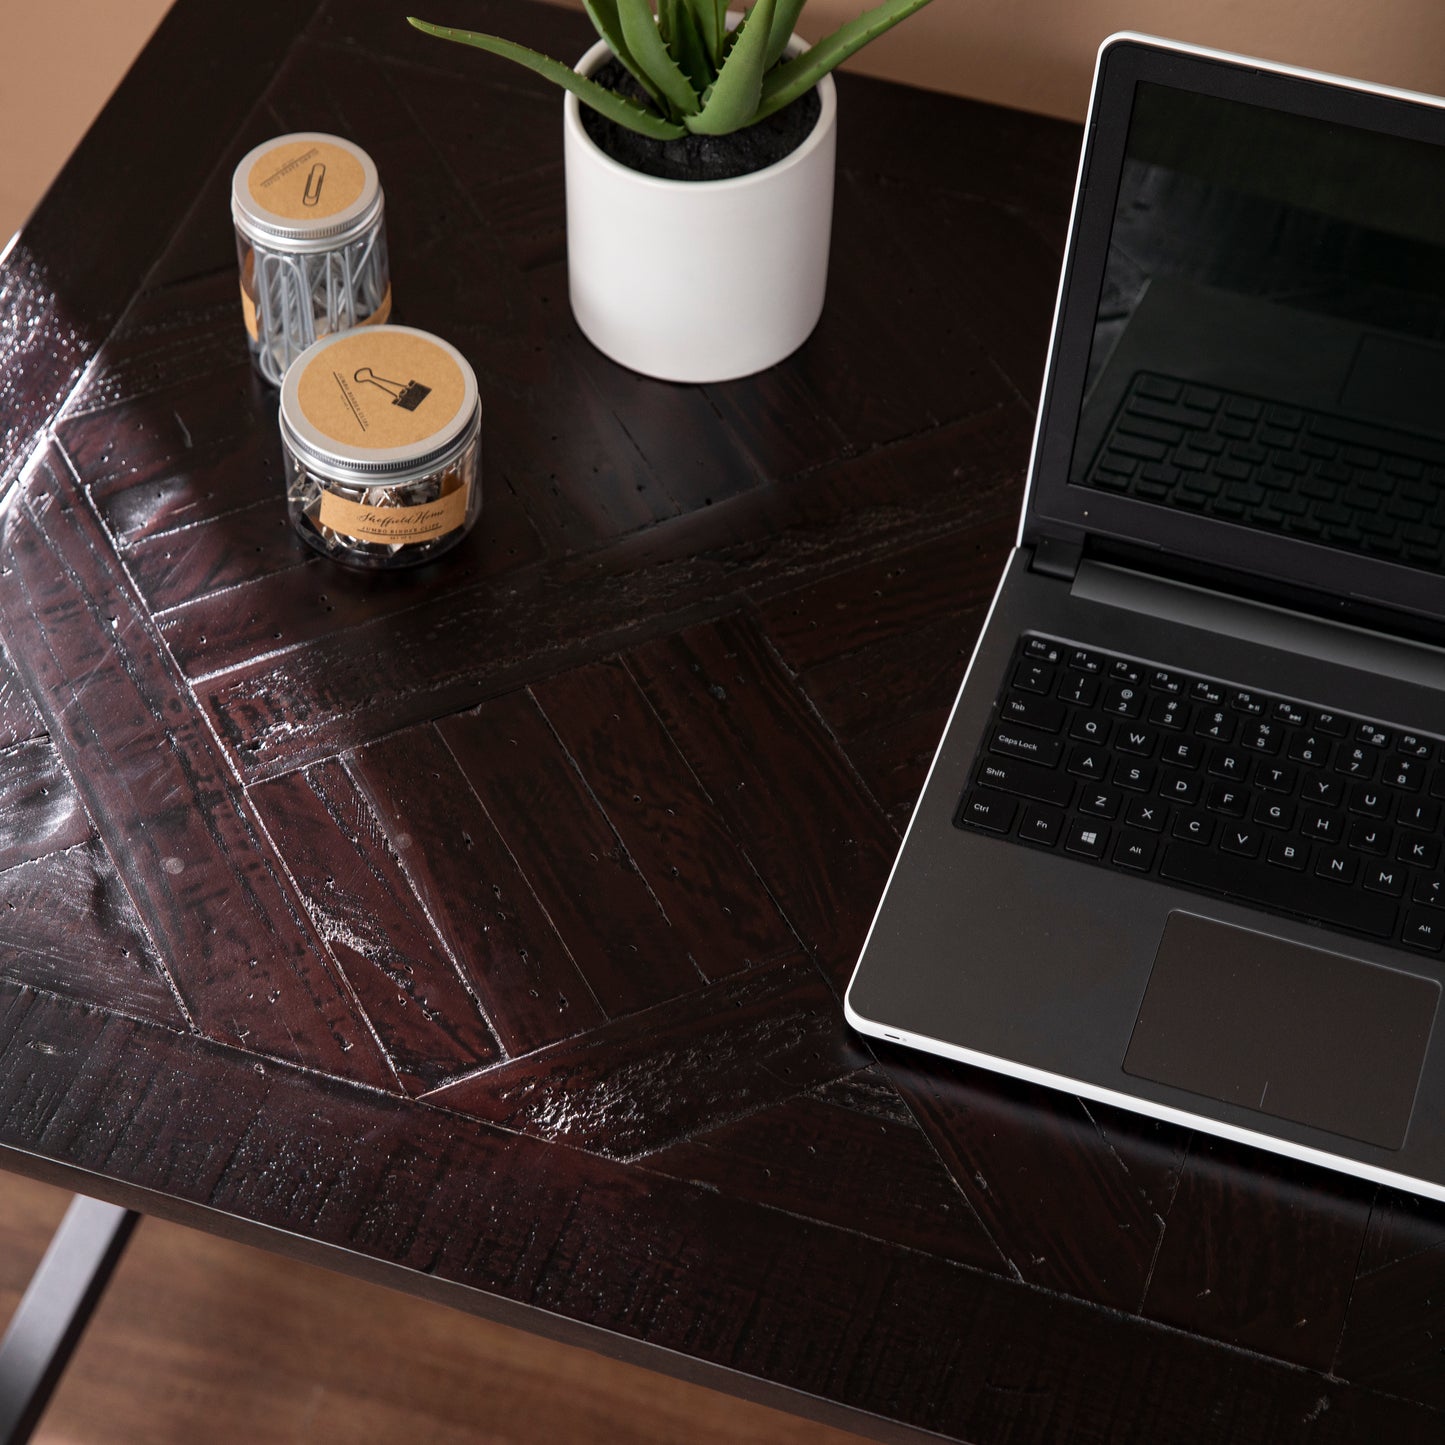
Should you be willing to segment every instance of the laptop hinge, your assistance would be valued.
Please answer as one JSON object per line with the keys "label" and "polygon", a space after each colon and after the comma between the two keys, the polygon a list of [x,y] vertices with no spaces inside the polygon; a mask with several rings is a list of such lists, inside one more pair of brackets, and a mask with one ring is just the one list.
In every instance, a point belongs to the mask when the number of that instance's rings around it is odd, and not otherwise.
{"label": "laptop hinge", "polygon": [[1073,582],[1082,558],[1082,548],[1081,544],[1050,537],[1042,537],[1036,542],[1030,571]]}

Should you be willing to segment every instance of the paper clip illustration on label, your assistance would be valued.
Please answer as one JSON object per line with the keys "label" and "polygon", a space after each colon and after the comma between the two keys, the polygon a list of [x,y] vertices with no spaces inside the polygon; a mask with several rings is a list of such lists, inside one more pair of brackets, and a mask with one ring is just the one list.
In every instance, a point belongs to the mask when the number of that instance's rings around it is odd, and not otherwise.
{"label": "paper clip illustration on label", "polygon": [[432,389],[415,380],[404,384],[377,376],[370,367],[361,367],[354,374],[355,381],[373,385],[391,396],[392,404],[414,412],[429,394]]}
{"label": "paper clip illustration on label", "polygon": [[313,164],[308,174],[302,204],[307,207],[314,207],[319,203],[322,186],[325,178],[326,166],[322,161]]}

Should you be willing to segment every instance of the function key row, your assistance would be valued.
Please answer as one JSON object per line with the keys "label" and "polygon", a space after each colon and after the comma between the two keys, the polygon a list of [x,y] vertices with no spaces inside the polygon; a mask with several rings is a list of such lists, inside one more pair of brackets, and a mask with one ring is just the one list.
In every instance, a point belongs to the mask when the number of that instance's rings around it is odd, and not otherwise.
{"label": "function key row", "polygon": [[[1066,733],[1073,740],[1109,745],[1144,757],[1159,754],[1176,767],[1195,768],[1208,745],[1234,760],[1227,765],[1240,777],[1260,758],[1275,758],[1298,766],[1275,768],[1280,792],[1290,789],[1299,771],[1329,773],[1360,782],[1375,781],[1386,787],[1416,793],[1428,786],[1431,796],[1445,796],[1445,768],[1430,769],[1426,761],[1417,755],[1390,753],[1366,744],[1336,743],[1322,734],[1289,730],[1267,719],[1238,726],[1231,715],[1212,709],[1191,710],[1173,699],[1157,699],[1145,714],[1126,690],[1118,697],[1106,695],[1096,708],[1063,688],[1055,698],[1015,692],[1006,695],[1000,707],[1001,721],[1052,734]],[[1059,749],[1050,749],[1055,763]],[[1068,703],[1078,705],[1070,714]]]}
{"label": "function key row", "polygon": [[1104,711],[1127,719],[1145,716],[1161,727],[1185,728],[1193,716],[1197,732],[1222,741],[1244,733],[1264,739],[1255,745],[1267,751],[1276,728],[1307,729],[1320,740],[1346,741],[1365,748],[1394,751],[1414,760],[1434,760],[1439,741],[1414,732],[1396,731],[1370,721],[1353,720],[1342,714],[1149,667],[1030,639],[1012,677],[1013,688],[1042,697],[1057,695],[1064,702],[1082,707],[1101,706]]}

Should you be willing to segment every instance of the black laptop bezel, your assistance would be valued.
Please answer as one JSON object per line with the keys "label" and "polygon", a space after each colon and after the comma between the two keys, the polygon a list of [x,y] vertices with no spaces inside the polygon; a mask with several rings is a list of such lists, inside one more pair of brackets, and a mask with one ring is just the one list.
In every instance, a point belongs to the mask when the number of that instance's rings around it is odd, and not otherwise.
{"label": "black laptop bezel", "polygon": [[1297,591],[1302,602],[1317,599],[1388,609],[1445,625],[1445,576],[1075,485],[1068,478],[1136,87],[1143,81],[1445,146],[1445,102],[1374,89],[1353,81],[1318,78],[1169,45],[1138,36],[1119,36],[1101,48],[1049,369],[1046,375],[1022,538],[1033,545],[1046,538],[1108,550],[1111,544],[1176,560],[1192,573],[1213,567],[1236,583],[1256,576],[1274,597]]}

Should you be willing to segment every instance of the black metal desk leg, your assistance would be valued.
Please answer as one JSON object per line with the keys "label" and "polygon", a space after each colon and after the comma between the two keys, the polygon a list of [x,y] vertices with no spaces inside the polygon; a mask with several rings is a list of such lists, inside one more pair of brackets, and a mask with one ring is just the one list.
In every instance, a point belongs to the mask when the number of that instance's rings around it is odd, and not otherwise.
{"label": "black metal desk leg", "polygon": [[45,1253],[0,1344],[0,1445],[23,1445],[38,1422],[139,1218],[135,1212],[76,1194]]}

